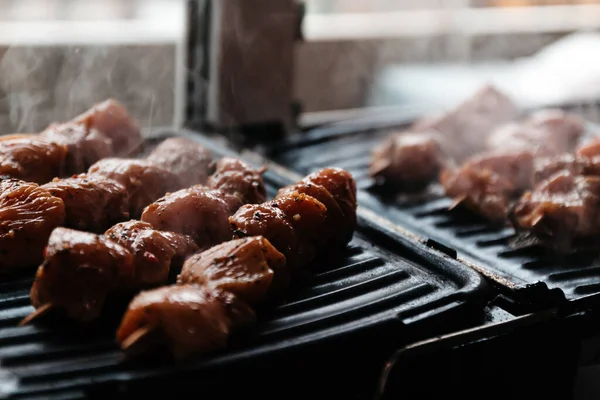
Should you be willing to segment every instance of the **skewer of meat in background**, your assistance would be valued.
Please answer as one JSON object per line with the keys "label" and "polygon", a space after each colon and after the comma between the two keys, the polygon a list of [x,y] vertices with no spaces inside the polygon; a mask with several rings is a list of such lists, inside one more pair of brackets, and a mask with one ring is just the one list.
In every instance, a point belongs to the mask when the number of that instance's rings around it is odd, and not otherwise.
{"label": "skewer of meat in background", "polygon": [[[217,163],[216,170],[205,186],[196,185],[189,189],[168,194],[146,208],[144,215],[156,214],[157,218],[169,215],[186,215],[181,229],[172,225],[175,220],[169,220],[171,231],[163,230],[160,223],[154,224],[142,221],[130,221],[117,224],[101,235],[62,228],[54,229],[49,239],[43,262],[38,269],[31,293],[31,299],[36,311],[23,321],[25,323],[52,310],[60,310],[70,318],[81,321],[92,321],[98,318],[107,300],[113,297],[131,296],[140,290],[166,284],[170,273],[180,267],[186,257],[199,250],[230,239],[232,234],[228,219],[246,199],[264,200],[266,191],[261,177],[265,169],[255,169],[240,160],[224,158]],[[197,229],[197,235],[187,229]],[[178,229],[190,234],[177,233]]]}
{"label": "skewer of meat in background", "polygon": [[83,172],[97,161],[105,157],[133,155],[139,148],[142,142],[139,126],[128,114],[126,109],[117,101],[110,99],[96,105],[86,112],[66,123],[54,123],[39,134],[19,134],[0,137],[0,175],[40,184],[46,183],[57,177],[63,177]]}
{"label": "skewer of meat in background", "polygon": [[[171,190],[176,190],[186,185],[205,182],[210,169],[211,155],[206,149],[189,139],[167,139],[145,159],[122,159],[112,158],[104,159],[92,165],[87,173],[64,179],[57,179],[42,186],[13,179],[4,179],[0,184],[3,190],[0,196],[0,268],[4,273],[27,266],[39,265],[43,258],[43,250],[53,229],[60,226],[100,233],[116,223],[140,215],[144,207]],[[178,173],[185,167],[193,173],[175,175],[170,169]],[[174,165],[172,159],[179,154],[183,156]]]}
{"label": "skewer of meat in background", "polygon": [[469,157],[486,149],[488,137],[494,129],[514,119],[518,113],[518,107],[509,98],[492,86],[485,86],[454,109],[442,115],[418,121],[406,131],[393,134],[373,149],[369,174],[377,181],[394,188],[406,190],[420,190],[436,180],[441,169],[452,163],[461,163]]}
{"label": "skewer of meat in background", "polygon": [[579,246],[597,248],[597,242],[600,235],[600,140],[596,139],[578,149],[575,154],[566,154],[550,158],[539,164],[535,172],[535,186],[518,200],[511,213],[511,221],[516,230],[523,236],[536,238],[543,245],[561,253],[567,253]]}
{"label": "skewer of meat in background", "polygon": [[488,151],[473,156],[458,168],[447,168],[441,173],[440,181],[447,195],[455,200],[451,208],[460,204],[488,220],[494,222],[505,223],[512,203],[525,191],[533,187],[536,164],[543,163],[549,158],[573,151],[581,139],[584,129],[583,121],[579,116],[559,110],[542,110],[532,114],[522,121],[510,123],[496,130],[488,139]]}
{"label": "skewer of meat in background", "polygon": [[350,174],[337,168],[327,168],[308,176],[298,183],[281,189],[276,197],[267,203],[242,206],[230,219],[235,235],[239,238],[223,243],[191,257],[185,262],[176,284],[140,293],[130,304],[117,333],[117,339],[128,354],[143,353],[157,345],[166,345],[176,359],[209,353],[225,347],[232,332],[254,321],[253,307],[268,302],[280,300],[287,294],[291,279],[297,270],[317,267],[316,261],[344,248],[351,238],[356,224],[356,185]]}

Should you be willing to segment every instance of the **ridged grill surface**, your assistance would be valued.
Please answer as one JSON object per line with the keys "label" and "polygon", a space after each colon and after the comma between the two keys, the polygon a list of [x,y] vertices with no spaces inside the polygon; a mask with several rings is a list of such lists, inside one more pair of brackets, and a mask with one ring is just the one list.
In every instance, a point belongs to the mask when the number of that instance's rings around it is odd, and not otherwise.
{"label": "ridged grill surface", "polygon": [[357,181],[359,189],[359,204],[371,209],[380,215],[428,239],[432,239],[457,251],[459,256],[475,264],[485,274],[500,282],[508,279],[517,290],[542,281],[551,289],[560,289],[568,301],[590,300],[600,293],[600,260],[597,253],[582,253],[558,257],[537,246],[512,247],[510,242],[515,236],[515,231],[510,227],[493,227],[477,216],[461,211],[448,211],[451,200],[444,196],[441,187],[435,186],[425,194],[413,197],[387,194],[376,187],[368,174],[372,148],[389,133],[380,131],[329,138],[310,145],[306,144],[285,150],[280,150],[273,156],[277,162],[301,174],[306,174],[327,166],[336,166],[350,170]]}
{"label": "ridged grill surface", "polygon": [[[443,315],[444,310],[463,306],[469,295],[478,295],[481,283],[478,277],[451,260],[434,255],[424,260],[401,246],[395,246],[394,253],[378,245],[359,228],[353,240],[342,257],[328,270],[310,277],[301,285],[293,289],[287,302],[263,313],[256,327],[246,336],[236,339],[230,350],[191,365],[197,369],[226,365],[245,357],[283,350],[295,344],[308,342],[355,329],[373,326],[390,319],[408,319],[429,314]],[[180,367],[165,361],[124,362],[114,339],[117,318],[111,318],[113,322],[87,327],[67,323],[18,327],[16,323],[33,311],[28,294],[33,280],[33,273],[0,284],[0,396],[17,399],[51,398],[62,399],[80,398],[90,388],[109,382],[129,381],[167,374]],[[282,180],[271,171],[265,175],[269,195],[273,197]],[[212,142],[201,139],[216,155],[231,154]]]}

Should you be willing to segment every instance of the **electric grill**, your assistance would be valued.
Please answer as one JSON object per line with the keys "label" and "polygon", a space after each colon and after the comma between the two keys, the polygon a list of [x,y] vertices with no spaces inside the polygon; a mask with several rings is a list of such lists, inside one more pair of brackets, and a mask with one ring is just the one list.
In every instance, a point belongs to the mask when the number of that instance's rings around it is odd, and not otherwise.
{"label": "electric grill", "polygon": [[595,252],[579,252],[559,258],[538,246],[529,245],[511,246],[510,242],[515,236],[514,229],[504,226],[495,226],[462,209],[448,210],[452,200],[444,196],[442,189],[435,185],[425,193],[416,195],[398,195],[376,185],[367,173],[371,155],[371,149],[394,129],[406,128],[411,121],[406,115],[393,116],[387,115],[360,121],[354,126],[348,122],[335,126],[316,128],[303,135],[298,135],[292,139],[284,139],[267,149],[267,154],[277,162],[301,174],[307,174],[326,165],[336,166],[349,170],[355,178],[360,189],[359,203],[380,216],[414,233],[420,240],[458,260],[486,276],[500,292],[513,303],[513,312],[520,314],[545,309],[549,307],[569,307],[575,311],[597,305],[600,300],[600,262]]}
{"label": "electric grill", "polygon": [[[277,387],[281,382],[298,382],[290,371],[304,364],[302,380],[307,382],[303,390],[313,390],[323,384],[324,377],[330,384],[339,378],[346,380],[353,374],[366,391],[373,391],[378,367],[395,347],[480,323],[483,318],[483,308],[491,294],[481,276],[448,256],[401,235],[394,227],[380,224],[361,211],[357,232],[343,258],[325,272],[309,277],[295,288],[285,304],[262,313],[257,327],[234,339],[229,350],[206,360],[177,365],[158,355],[142,361],[130,362],[123,360],[114,338],[118,314],[108,315],[94,326],[83,328],[65,322],[49,321],[43,325],[16,327],[18,321],[32,311],[28,296],[34,272],[0,285],[0,352],[2,381],[0,397],[18,399],[100,397],[146,393],[154,395],[161,391],[172,396],[178,393],[223,393],[227,392],[264,393]],[[237,155],[226,147],[196,133],[185,132],[160,132],[148,139],[149,144],[172,135],[182,135],[198,140],[217,156]],[[263,176],[272,197],[280,186],[293,182],[275,166]],[[361,376],[357,375],[366,365],[375,366]],[[227,385],[233,379],[241,385]],[[250,389],[241,382],[255,386]]]}

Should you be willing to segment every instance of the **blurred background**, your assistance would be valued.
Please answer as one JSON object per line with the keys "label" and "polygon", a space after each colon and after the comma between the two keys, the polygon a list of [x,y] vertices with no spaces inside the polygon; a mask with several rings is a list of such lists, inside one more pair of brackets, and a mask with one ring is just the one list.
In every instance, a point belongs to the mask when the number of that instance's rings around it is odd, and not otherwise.
{"label": "blurred background", "polygon": [[[597,104],[600,93],[600,0],[561,1],[457,0],[307,0],[302,29],[303,39],[294,46],[293,97],[302,107],[301,123],[337,120],[369,110],[387,109],[446,108],[470,94],[484,82],[493,82],[525,106],[567,104],[578,107],[590,119],[600,121]],[[182,124],[187,76],[190,72],[186,65],[187,8],[190,1],[176,0],[0,0],[0,132],[37,131],[55,120],[64,120],[111,95],[123,101],[146,126]]]}

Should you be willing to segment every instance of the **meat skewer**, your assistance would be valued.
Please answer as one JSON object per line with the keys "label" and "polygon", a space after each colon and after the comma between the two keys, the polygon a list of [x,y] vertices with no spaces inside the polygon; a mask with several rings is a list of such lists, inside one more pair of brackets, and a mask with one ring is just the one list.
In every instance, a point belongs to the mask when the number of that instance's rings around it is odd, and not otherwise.
{"label": "meat skewer", "polygon": [[573,151],[583,132],[583,123],[579,117],[559,110],[545,110],[534,113],[521,123],[511,123],[495,131],[488,140],[490,151],[473,156],[458,168],[447,168],[441,174],[440,181],[447,195],[455,200],[452,207],[462,204],[490,221],[498,222],[505,221],[508,214],[511,201],[533,186],[536,162],[567,152]]}
{"label": "meat skewer", "polygon": [[373,149],[372,160],[369,170],[370,175],[378,181],[383,181],[386,185],[407,190],[421,189],[436,179],[440,170],[447,165],[462,162],[472,155],[484,150],[487,145],[487,140],[493,129],[515,118],[518,112],[517,106],[507,97],[492,86],[485,86],[453,110],[440,116],[417,122],[407,131],[393,134]]}
{"label": "meat skewer", "polygon": [[[133,354],[146,351],[155,345],[166,344],[175,358],[179,359],[209,353],[224,348],[231,333],[253,321],[251,307],[283,297],[287,291],[292,273],[291,268],[305,268],[319,256],[347,244],[356,223],[356,191],[354,180],[345,170],[329,168],[310,175],[298,183],[282,189],[274,200],[263,204],[244,206],[230,219],[236,230],[236,236],[245,236],[213,247],[187,259],[175,285],[142,292],[131,302],[118,330],[117,339],[126,353]],[[335,225],[335,218],[345,218],[349,223]],[[324,203],[307,194],[311,193],[323,199]],[[323,204],[332,206],[332,214]],[[221,300],[227,295],[230,303]]]}
{"label": "meat skewer", "polygon": [[536,184],[517,201],[511,213],[511,221],[518,232],[525,232],[560,252],[569,252],[575,243],[582,240],[597,238],[600,234],[600,140],[596,140],[579,148],[575,155],[564,155],[545,160],[536,171]]}
{"label": "meat skewer", "polygon": [[[109,159],[101,161],[90,168],[90,172],[65,179],[57,179],[40,187],[24,182],[7,185],[3,193],[6,199],[18,199],[24,196],[23,188],[36,187],[27,193],[17,213],[13,202],[0,202],[0,213],[5,215],[3,223],[11,227],[1,239],[6,248],[6,252],[0,252],[0,272],[7,272],[23,266],[39,265],[43,258],[43,250],[53,229],[59,226],[101,233],[114,224],[140,214],[143,207],[147,205],[170,190],[179,188],[177,184],[182,181],[166,170],[152,165],[146,160],[120,159]],[[199,158],[205,159],[206,150],[187,138],[185,149],[199,149]],[[34,235],[26,228],[36,224],[45,226]],[[191,167],[200,165],[192,158],[188,156],[185,163]],[[54,214],[58,203],[60,203],[60,217]],[[178,141],[182,149],[185,142]],[[43,217],[43,224],[39,221]]]}
{"label": "meat skewer", "polygon": [[[115,225],[102,235],[96,235],[64,228],[57,228],[52,232],[43,262],[38,269],[31,293],[32,304],[39,309],[51,304],[53,309],[63,310],[68,317],[82,321],[93,321],[100,315],[107,298],[124,293],[130,295],[147,288],[166,284],[170,273],[180,267],[186,257],[218,240],[219,236],[206,236],[202,234],[189,236],[164,229],[160,229],[146,222],[138,221],[129,221]],[[248,195],[242,191],[242,185],[229,186],[229,189],[206,189],[213,196],[229,197],[238,202],[240,198],[251,196],[257,191],[265,192],[261,177],[263,170],[255,170],[243,162],[236,163],[248,176],[253,170],[252,180],[245,176],[244,180],[248,185]],[[99,251],[105,251],[110,242],[111,248],[118,248],[130,256],[118,258],[104,258],[93,255]],[[194,203],[190,210],[197,210],[203,207],[212,207],[213,203],[205,204],[206,198],[194,197],[185,201],[184,207]],[[232,235],[227,220],[229,214],[222,217],[223,221],[209,221],[226,226],[229,233],[223,241],[231,239]],[[224,160],[217,164],[217,171],[215,175],[220,173],[220,169],[231,164],[232,160]],[[69,288],[90,285],[84,292]],[[175,210],[164,211],[176,213],[178,209],[178,202],[173,202]],[[208,229],[200,222],[195,228],[202,230]],[[214,214],[207,210],[206,217],[215,218]],[[211,242],[205,244],[200,241],[201,236]],[[262,188],[257,189],[254,184],[256,181]],[[27,322],[35,318],[27,318]]]}

